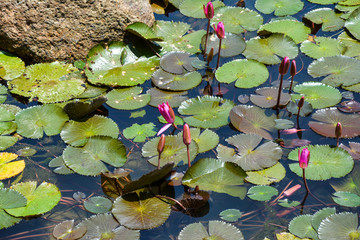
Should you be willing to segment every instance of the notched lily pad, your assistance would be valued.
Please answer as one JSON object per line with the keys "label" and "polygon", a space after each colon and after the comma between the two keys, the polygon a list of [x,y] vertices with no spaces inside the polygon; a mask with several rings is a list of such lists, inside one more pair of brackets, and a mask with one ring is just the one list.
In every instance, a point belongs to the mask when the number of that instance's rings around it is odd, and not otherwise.
{"label": "notched lily pad", "polygon": [[322,221],[319,227],[318,232],[320,240],[333,239],[343,240],[352,239],[359,239],[360,234],[360,230],[358,226],[358,215],[355,213],[344,212],[340,213],[331,215]]}
{"label": "notched lily pad", "polygon": [[320,8],[313,10],[305,14],[304,17],[305,18],[314,23],[318,24],[322,24],[322,30],[326,32],[327,31],[336,31],[342,28],[343,27],[345,22],[341,17],[342,14],[334,12],[333,9],[329,8]]}
{"label": "notched lily pad", "polygon": [[279,182],[284,178],[286,174],[286,170],[285,169],[281,163],[278,163],[273,166],[265,169],[264,170],[252,171],[246,171],[247,177],[244,179],[248,182],[258,185],[269,185],[275,182]]}
{"label": "notched lily pad", "polygon": [[12,161],[16,159],[17,159],[18,155],[13,153],[1,152],[0,155],[0,180],[3,180],[15,176],[23,171],[25,167],[25,162],[24,160]]}
{"label": "notched lily pad", "polygon": [[206,152],[214,148],[218,145],[219,141],[219,136],[215,132],[208,129],[205,129],[200,135],[200,129],[198,128],[191,128],[190,131],[192,140],[196,142],[198,146],[198,152],[201,153]]}
{"label": "notched lily pad", "polygon": [[63,109],[69,117],[71,119],[79,119],[93,112],[106,102],[108,100],[104,97],[100,95],[99,97],[91,99],[76,99],[66,104]]}
{"label": "notched lily pad", "polygon": [[266,14],[271,14],[273,11],[275,16],[283,16],[296,14],[298,12],[303,8],[304,4],[302,1],[298,0],[292,1],[294,0],[257,0],[255,4],[255,8],[261,12],[265,13]]}
{"label": "notched lily pad", "polygon": [[144,124],[140,125],[136,123],[132,125],[132,126],[125,129],[123,131],[124,136],[129,139],[133,139],[134,142],[144,142],[148,136],[149,137],[155,136],[156,132],[154,130],[153,132],[155,125],[152,123]]}
{"label": "notched lily pad", "polygon": [[110,211],[112,207],[112,201],[109,199],[104,197],[98,196],[94,196],[84,201],[84,206],[86,210],[92,213],[98,214],[101,213],[105,213]]}
{"label": "notched lily pad", "polygon": [[138,86],[133,87],[121,89],[114,89],[109,92],[106,96],[107,100],[106,104],[113,108],[121,110],[132,110],[141,108],[147,105],[150,101],[150,95],[148,94],[141,94],[142,90],[144,89]]}
{"label": "notched lily pad", "polygon": [[[241,36],[242,35],[225,32],[225,37],[226,38],[222,39],[221,46],[221,57],[229,57],[236,56],[240,54],[245,50],[246,46],[245,39]],[[211,48],[214,48],[213,53],[214,55],[218,54],[219,43],[219,39],[215,33],[208,35],[207,48],[207,52],[205,53],[209,54]],[[205,39],[205,35],[202,40],[202,47],[204,50]]]}
{"label": "notched lily pad", "polygon": [[197,86],[201,83],[202,79],[201,73],[197,72],[191,72],[179,75],[177,75],[163,71],[162,69],[158,69],[152,76],[152,81],[154,85],[161,89],[175,91],[179,91],[191,89]]}
{"label": "notched lily pad", "polygon": [[166,54],[160,59],[160,65],[163,70],[170,73],[177,74],[183,74],[187,72],[190,72],[195,70],[193,66],[191,65],[191,61],[193,60],[190,53],[182,52],[170,52]]}
{"label": "notched lily pad", "polygon": [[79,228],[74,226],[74,220],[67,220],[65,221],[64,221],[55,226],[53,232],[53,236],[57,239],[69,239],[67,240],[74,239],[78,239],[80,238],[86,233],[87,229],[85,226]]}
{"label": "notched lily pad", "polygon": [[14,79],[18,77],[24,72],[25,68],[25,63],[19,58],[9,53],[2,51],[0,51],[0,78],[4,79],[5,80],[10,80]]}
{"label": "notched lily pad", "polygon": [[356,207],[360,206],[360,197],[357,195],[353,193],[347,192],[335,192],[332,198],[334,202],[342,206],[351,207]]}
{"label": "notched lily pad", "polygon": [[288,227],[290,232],[295,235],[301,238],[305,238],[306,237],[314,239],[318,239],[318,235],[317,234],[316,229],[313,228],[312,223],[312,215],[311,215],[305,214],[307,215],[301,215],[291,220]]}
{"label": "notched lily pad", "polygon": [[188,99],[188,95],[187,97],[188,92],[187,91],[175,92],[164,91],[156,88],[152,88],[147,91],[147,92],[151,97],[151,101],[150,99],[149,105],[155,107],[159,107],[157,106],[165,102],[168,102],[171,107],[172,105],[172,108],[178,107],[181,103],[182,102]]}
{"label": "notched lily pad", "polygon": [[358,9],[354,10],[346,21],[345,24],[345,28],[358,40],[360,40],[360,26],[359,28],[360,22],[360,8],[356,8]]}
{"label": "notched lily pad", "polygon": [[219,213],[219,215],[221,219],[227,221],[232,222],[236,222],[242,216],[242,212],[239,211],[241,210],[235,209],[227,209],[223,211]]}
{"label": "notched lily pad", "polygon": [[18,218],[10,215],[5,212],[4,209],[9,209],[22,207],[26,206],[27,201],[25,197],[20,192],[10,189],[0,188],[0,229],[6,228],[11,226],[21,221],[21,218]]}
{"label": "notched lily pad", "polygon": [[248,191],[247,195],[250,199],[258,201],[268,201],[274,196],[278,194],[278,190],[276,188],[269,186],[252,186]]}
{"label": "notched lily pad", "polygon": [[[277,102],[279,89],[278,88],[270,87],[266,87],[262,88],[259,88],[255,90],[255,91],[257,95],[253,94],[250,95],[250,100],[256,105],[263,108],[271,108],[276,106]],[[287,105],[291,98],[291,95],[287,93],[283,92],[282,92],[280,97],[279,106],[282,106]]]}
{"label": "notched lily pad", "polygon": [[308,40],[302,43],[300,48],[301,52],[302,52],[308,56],[315,59],[318,59],[322,57],[328,57],[333,56],[340,55],[344,52],[346,48],[342,45],[340,41],[336,39],[328,37],[315,37],[313,42]]}

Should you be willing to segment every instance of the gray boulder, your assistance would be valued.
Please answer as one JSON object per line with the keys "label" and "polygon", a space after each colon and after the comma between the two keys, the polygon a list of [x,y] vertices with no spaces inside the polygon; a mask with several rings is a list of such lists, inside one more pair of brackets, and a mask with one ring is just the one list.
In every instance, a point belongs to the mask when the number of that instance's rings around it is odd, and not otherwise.
{"label": "gray boulder", "polygon": [[89,50],[95,45],[100,42],[105,41],[123,40],[126,26],[137,21],[140,21],[148,25],[152,25],[154,21],[154,16],[150,5],[149,0],[0,0],[0,49],[14,54],[22,58],[29,63],[40,62],[50,62],[56,60],[72,60],[85,58]]}

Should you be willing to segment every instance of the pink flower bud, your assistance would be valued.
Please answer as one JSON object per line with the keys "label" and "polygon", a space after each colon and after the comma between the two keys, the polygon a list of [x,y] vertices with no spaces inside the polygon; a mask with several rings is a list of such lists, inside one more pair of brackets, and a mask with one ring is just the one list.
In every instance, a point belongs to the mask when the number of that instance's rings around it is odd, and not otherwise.
{"label": "pink flower bud", "polygon": [[304,169],[307,168],[310,158],[310,150],[309,152],[308,148],[304,148],[301,152],[300,154],[300,148],[298,151],[299,166]]}
{"label": "pink flower bud", "polygon": [[163,151],[165,146],[165,136],[166,135],[162,134],[158,143],[157,150],[160,155]]}
{"label": "pink flower bud", "polygon": [[213,26],[216,34],[219,39],[221,39],[225,38],[225,31],[224,24],[221,22],[219,22],[216,28],[215,23]]}
{"label": "pink flower bud", "polygon": [[290,73],[293,78],[295,76],[297,71],[296,70],[296,64],[295,60],[292,60],[291,64]]}
{"label": "pink flower bud", "polygon": [[214,9],[213,5],[211,1],[209,1],[206,6],[204,5],[203,4],[204,13],[207,19],[212,19],[214,15]]}
{"label": "pink flower bud", "polygon": [[158,108],[161,115],[163,116],[167,123],[173,123],[175,120],[175,115],[173,110],[169,104],[168,105],[168,101],[165,105],[165,103],[163,103],[160,105],[158,105]]}
{"label": "pink flower bud", "polygon": [[336,138],[340,138],[342,133],[342,126],[340,122],[338,122],[335,129],[335,134]]}
{"label": "pink flower bud", "polygon": [[294,193],[301,188],[301,185],[299,184],[296,185],[290,188],[283,193],[284,195],[284,196],[288,197],[292,195]]}
{"label": "pink flower bud", "polygon": [[189,125],[186,123],[185,122],[183,129],[183,141],[186,146],[187,144],[187,146],[191,144],[191,137]]}
{"label": "pink flower bud", "polygon": [[279,72],[281,75],[285,75],[288,71],[290,63],[290,61],[288,57],[286,57],[288,56],[284,57],[280,64],[279,68]]}
{"label": "pink flower bud", "polygon": [[298,107],[300,110],[303,106],[304,104],[304,96],[302,96],[298,103]]}

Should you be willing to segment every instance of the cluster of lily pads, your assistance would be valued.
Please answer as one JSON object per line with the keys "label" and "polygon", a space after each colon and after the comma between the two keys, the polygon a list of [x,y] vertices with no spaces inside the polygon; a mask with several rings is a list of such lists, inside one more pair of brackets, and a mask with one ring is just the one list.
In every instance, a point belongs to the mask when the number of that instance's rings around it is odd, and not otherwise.
{"label": "cluster of lily pads", "polygon": [[[210,191],[264,202],[265,208],[279,206],[295,211],[297,206],[305,204],[292,199],[286,191],[280,192],[273,185],[285,179],[287,167],[301,178],[304,170],[299,166],[298,152],[306,147],[311,155],[306,171],[307,180],[321,181],[337,178],[343,179],[330,185],[336,190],[332,198],[333,202],[344,207],[360,207],[359,167],[353,161],[360,159],[360,143],[354,142],[342,143],[338,146],[310,144],[310,140],[302,139],[301,133],[308,130],[302,121],[295,126],[293,120],[295,115],[301,120],[310,115],[309,128],[321,137],[348,139],[360,136],[360,104],[353,98],[360,90],[360,4],[358,0],[312,0],[308,2],[324,5],[336,3],[335,8],[316,5],[304,15],[303,21],[291,16],[303,10],[304,4],[301,0],[256,0],[254,6],[257,11],[244,7],[227,6],[221,1],[216,0],[211,3],[215,13],[208,19],[211,27],[222,21],[225,31],[222,41],[214,32],[206,37],[206,30],[193,30],[189,23],[157,20],[152,27],[139,22],[129,25],[126,30],[138,37],[140,44],[123,42],[101,43],[90,50],[85,61],[42,63],[26,66],[22,60],[11,54],[0,51],[0,151],[0,172],[0,180],[5,180],[0,187],[0,229],[10,227],[24,218],[38,216],[53,209],[62,198],[59,189],[50,182],[20,181],[28,159],[36,153],[28,149],[15,152],[28,139],[37,139],[59,135],[66,147],[47,164],[57,174],[76,174],[101,177],[102,196],[79,199],[84,208],[95,215],[85,219],[72,219],[61,222],[52,230],[56,239],[140,239],[140,230],[158,228],[168,219],[172,211],[180,211],[187,215],[199,217],[208,213]],[[312,215],[307,214],[296,217],[288,224],[288,232],[277,233],[276,239],[328,239],[336,234],[336,239],[360,239],[357,214],[350,212],[336,212],[335,208],[324,208]],[[207,223],[208,231],[201,222],[186,225],[178,235],[178,239],[244,239],[243,234],[238,228],[242,213],[237,209],[228,209],[219,214],[222,220],[216,219]],[[296,78],[291,92],[287,91],[290,81],[266,83],[271,76],[269,67],[280,63],[282,58],[294,59],[300,67],[299,49],[305,55],[314,59],[307,69],[308,79]],[[205,18],[204,9],[209,0],[169,0],[160,2],[173,5],[185,16],[197,19]],[[155,107],[166,102],[177,110],[174,125],[180,126],[166,131],[165,142],[161,154],[157,149],[160,139],[156,133],[167,120],[158,113]],[[142,148],[135,161],[146,161],[155,167],[160,163],[160,167],[133,180],[134,171],[123,167],[136,151],[133,146]],[[135,123],[130,126],[127,120],[113,120],[100,108],[103,104],[126,113],[143,124]],[[182,126],[185,122],[190,126],[191,143],[187,146],[183,143]],[[233,88],[240,104],[236,104],[223,86]],[[13,102],[13,98],[21,101],[40,103],[21,109],[21,104]],[[219,133],[231,123],[233,133],[230,137]],[[267,24],[258,12],[276,15]],[[183,186],[185,190],[181,196],[176,196],[174,186]],[[192,164],[184,173],[181,167],[189,157]],[[220,67],[214,70],[217,63],[212,56],[217,54],[222,58]],[[297,134],[298,139],[280,139],[287,134]],[[153,114],[159,116],[156,122],[145,116]],[[241,89],[256,92],[248,97]],[[339,123],[342,127],[341,133],[334,131]],[[327,32],[335,32],[338,37],[328,36]],[[301,97],[306,101],[299,107]],[[26,160],[17,160],[18,155]],[[330,200],[323,196],[322,201]]]}

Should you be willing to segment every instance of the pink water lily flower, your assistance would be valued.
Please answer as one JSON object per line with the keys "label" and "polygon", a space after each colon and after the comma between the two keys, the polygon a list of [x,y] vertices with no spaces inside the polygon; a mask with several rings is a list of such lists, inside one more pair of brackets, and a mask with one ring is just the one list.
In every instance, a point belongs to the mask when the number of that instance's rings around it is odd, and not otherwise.
{"label": "pink water lily flower", "polygon": [[159,105],[158,104],[158,108],[160,113],[164,118],[167,123],[161,128],[157,134],[157,136],[158,136],[165,131],[172,125],[174,124],[175,119],[175,115],[173,110],[170,105],[169,105],[167,101],[165,105],[165,103],[163,103]]}
{"label": "pink water lily flower", "polygon": [[219,39],[221,39],[225,38],[225,28],[223,23],[221,22],[220,21],[216,27],[215,24],[213,26],[216,34]]}
{"label": "pink water lily flower", "polygon": [[307,168],[310,158],[310,150],[309,152],[308,148],[304,148],[301,152],[300,154],[300,149],[298,150],[298,154],[299,164],[300,168],[304,169]]}
{"label": "pink water lily flower", "polygon": [[206,6],[204,5],[203,4],[204,13],[207,19],[212,19],[214,15],[214,9],[213,5],[211,1],[209,1]]}

